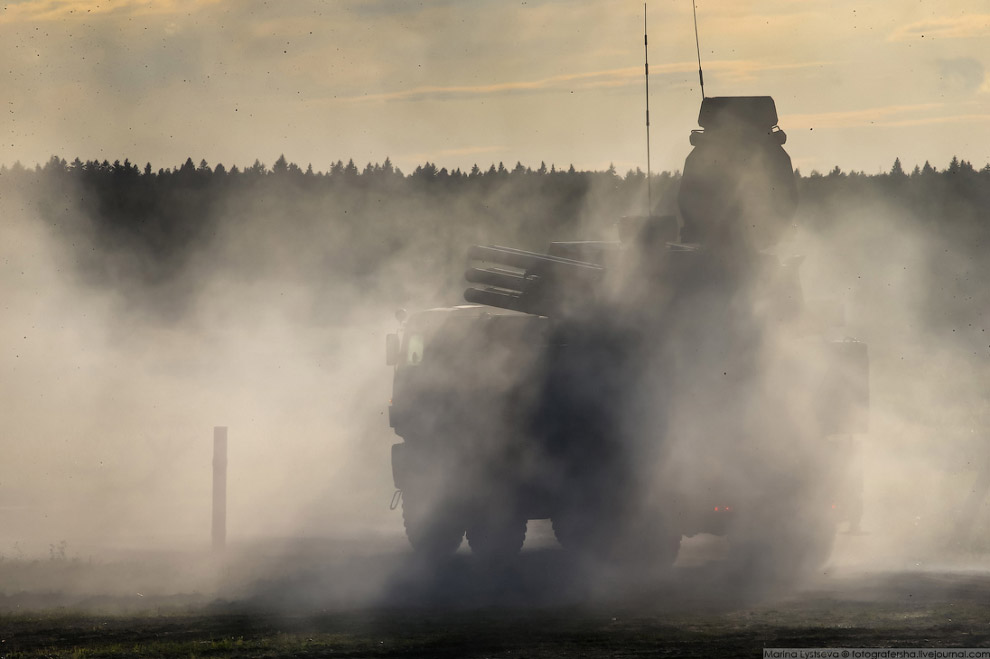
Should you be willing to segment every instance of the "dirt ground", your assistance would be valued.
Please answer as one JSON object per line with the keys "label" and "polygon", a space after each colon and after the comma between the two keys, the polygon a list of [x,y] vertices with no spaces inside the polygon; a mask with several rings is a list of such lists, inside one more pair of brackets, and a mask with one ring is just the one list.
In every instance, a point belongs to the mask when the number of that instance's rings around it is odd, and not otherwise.
{"label": "dirt ground", "polygon": [[394,536],[347,541],[322,539],[257,542],[232,546],[222,558],[193,552],[124,552],[106,559],[6,560],[0,566],[0,657],[120,657],[131,656],[240,657],[491,657],[760,656],[763,647],[990,647],[990,572],[980,560],[937,565],[901,561],[886,568],[850,559],[858,539],[841,539],[830,567],[789,589],[769,588],[731,578],[722,567],[723,544],[712,538],[687,540],[674,570],[655,574],[588,569],[574,562],[537,528],[517,562],[498,570],[480,567],[467,552],[440,566],[420,565]]}

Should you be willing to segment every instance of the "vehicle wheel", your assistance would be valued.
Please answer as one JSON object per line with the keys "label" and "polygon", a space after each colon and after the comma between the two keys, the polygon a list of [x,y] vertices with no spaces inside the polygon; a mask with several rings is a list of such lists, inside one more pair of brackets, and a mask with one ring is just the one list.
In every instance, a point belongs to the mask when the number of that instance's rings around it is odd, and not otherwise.
{"label": "vehicle wheel", "polygon": [[606,529],[602,524],[594,524],[590,519],[577,513],[569,512],[553,516],[551,520],[554,533],[557,540],[564,549],[577,554],[602,558],[614,541],[612,529]]}
{"label": "vehicle wheel", "polygon": [[402,507],[404,524],[407,537],[414,550],[422,556],[433,559],[446,557],[455,553],[461,544],[465,533],[462,517],[448,506],[425,506],[416,496],[404,491],[402,495]]}
{"label": "vehicle wheel", "polygon": [[473,554],[483,561],[488,562],[503,562],[516,556],[524,544],[527,527],[527,521],[524,517],[517,515],[480,515],[468,526],[467,538]]}

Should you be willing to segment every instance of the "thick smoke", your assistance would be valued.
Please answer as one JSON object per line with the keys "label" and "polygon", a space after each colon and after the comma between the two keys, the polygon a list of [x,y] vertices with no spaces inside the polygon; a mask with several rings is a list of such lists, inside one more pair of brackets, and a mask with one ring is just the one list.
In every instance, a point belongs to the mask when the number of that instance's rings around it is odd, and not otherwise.
{"label": "thick smoke", "polygon": [[[535,224],[548,211],[538,204],[506,222],[507,210],[519,206],[503,186],[490,184],[473,199],[437,207],[437,195],[379,187],[376,194],[345,185],[333,200],[272,174],[259,177],[246,193],[184,179],[177,194],[149,212],[155,189],[133,200],[118,192],[101,199],[98,183],[55,162],[43,172],[16,169],[5,172],[3,261],[5,290],[3,388],[8,411],[2,425],[7,460],[0,475],[3,509],[0,554],[15,562],[49,559],[91,562],[122,556],[141,561],[153,550],[167,564],[139,590],[165,592],[215,589],[217,581],[177,578],[172,556],[209,556],[212,428],[229,427],[228,528],[231,560],[251,566],[233,572],[236,585],[285,573],[286,563],[239,557],[239,549],[260,542],[276,555],[301,551],[315,561],[321,552],[302,542],[309,537],[328,554],[405,550],[400,517],[388,509],[393,490],[388,449],[395,440],[386,420],[392,373],[384,364],[384,334],[395,329],[394,311],[400,306],[423,308],[457,301],[464,245],[477,242],[539,243],[552,228]],[[378,566],[355,577],[355,583],[377,583],[388,570]],[[36,586],[43,590],[72,590],[69,583],[42,577]],[[10,594],[32,585],[27,577],[10,582]],[[570,210],[576,223],[585,217],[579,201]],[[594,193],[582,195],[591,207],[603,204]],[[100,590],[91,576],[77,580]],[[109,579],[106,589],[129,588]],[[439,225],[449,234],[437,240]]]}
{"label": "thick smoke", "polygon": [[978,484],[987,467],[986,405],[981,394],[987,377],[986,298],[978,283],[988,274],[979,253],[986,240],[985,226],[961,200],[947,203],[930,184],[920,194],[895,185],[889,191],[841,201],[829,210],[809,205],[803,215],[803,225],[790,247],[809,254],[802,268],[809,299],[840,301],[845,323],[841,331],[869,342],[871,354],[871,393],[870,432],[859,440],[865,506],[863,526],[871,535],[848,543],[848,552],[835,557],[848,562],[882,567],[919,566],[975,567],[986,561],[980,558],[987,521],[985,491],[980,496]]}
{"label": "thick smoke", "polygon": [[[551,239],[613,238],[614,218],[636,207],[611,208],[616,178],[604,178],[567,206],[568,221],[548,216],[554,205],[523,210],[507,187],[491,186],[480,202],[457,199],[445,209],[449,234],[437,238],[437,208],[427,196],[404,190],[391,198],[324,206],[302,189],[285,198],[268,179],[249,195],[220,195],[177,258],[165,261],[116,232],[105,233],[92,206],[74,201],[82,192],[53,191],[64,211],[38,210],[37,191],[5,194],[3,357],[4,448],[1,554],[20,561],[40,557],[102,560],[119,550],[209,553],[211,428],[229,426],[229,571],[164,569],[171,576],[152,585],[162,593],[198,590],[306,606],[351,600],[365,603],[438,591],[459,594],[478,574],[455,562],[447,571],[411,560],[398,511],[389,512],[391,431],[385,415],[392,385],[382,348],[396,307],[416,309],[459,303],[467,245],[497,242],[541,251]],[[862,471],[863,536],[839,535],[831,564],[864,567],[941,562],[968,566],[979,559],[958,529],[985,527],[985,508],[969,521],[958,517],[987,454],[981,436],[986,410],[979,394],[987,370],[977,245],[985,240],[978,226],[949,231],[904,207],[894,194],[833,205],[806,199],[795,231],[775,248],[779,258],[799,254],[803,297],[820,322],[813,330],[764,316],[776,307],[745,295],[685,297],[696,282],[671,281],[655,251],[631,248],[601,299],[574,298],[582,322],[627,334],[629,354],[600,356],[637,363],[633,381],[609,382],[594,372],[566,373],[580,387],[566,412],[582,397],[622,396],[621,418],[607,420],[627,453],[595,478],[616,477],[615,488],[635,487],[642,504],[624,512],[650,553],[649,528],[658,518],[687,533],[701,530],[676,520],[704,501],[761,511],[759,517],[740,518],[762,533],[822,502],[822,490],[855,491]],[[455,388],[442,370],[437,375],[438,404],[428,412],[429,434],[443,438],[448,423],[478,431],[460,439],[479,467],[537,473],[547,489],[561,489],[570,475],[545,471],[546,457],[529,434],[545,423],[582,433],[601,418],[541,418],[529,406],[547,381],[539,326],[503,327],[504,336],[468,336]],[[831,366],[829,356],[807,348],[807,336],[865,340],[871,352],[870,432],[850,439],[825,437],[811,383]],[[550,570],[541,583],[576,599],[624,585],[604,560]],[[774,328],[749,336],[720,324],[726,308]],[[851,460],[840,473],[826,473],[829,451],[851,449]],[[545,526],[531,521],[528,548],[536,538],[557,552]],[[441,479],[423,500],[430,516],[445,484]],[[504,493],[479,487],[480,500],[505,503]],[[803,543],[810,524],[774,542]],[[738,545],[762,540],[729,525]],[[520,599],[541,597],[519,577]],[[693,541],[683,543],[680,565],[691,563]],[[547,567],[531,553],[522,565]],[[672,187],[659,203],[673,210]],[[497,405],[464,406],[487,398]],[[113,587],[82,580],[93,590]],[[589,351],[602,344],[588,334]]]}
{"label": "thick smoke", "polygon": [[612,565],[631,564],[637,572],[661,570],[674,560],[681,537],[716,532],[730,535],[735,575],[750,584],[796,576],[828,559],[837,519],[858,526],[860,500],[847,494],[853,440],[835,435],[862,432],[867,394],[862,344],[838,342],[804,313],[796,263],[767,253],[795,204],[790,164],[775,135],[748,125],[713,122],[711,135],[698,136],[697,165],[681,181],[682,234],[690,228],[702,246],[670,248],[676,217],[633,221],[624,242],[554,244],[549,258],[497,248],[473,249],[474,259],[512,268],[470,269],[468,279],[496,287],[472,289],[467,298],[531,315],[435,312],[411,318],[406,327],[404,358],[396,377],[398,431],[407,439],[396,455],[410,537],[422,554],[441,554],[457,546],[463,531],[479,560],[517,548],[526,518],[550,517],[560,544],[609,572]]}
{"label": "thick smoke", "polygon": [[[585,286],[577,269],[564,276],[545,265],[528,303],[563,321],[555,328],[519,320],[532,336],[484,334],[483,323],[464,322],[459,335],[453,318],[434,337],[436,353],[467,369],[441,364],[429,384],[451,398],[426,408],[457,412],[421,433],[430,437],[469,436],[457,444],[467,457],[449,458],[423,499],[433,504],[440,528],[467,526],[469,541],[476,512],[460,513],[448,503],[472,501],[458,490],[462,464],[491,466],[508,459],[511,481],[532,470],[541,486],[573,501],[582,524],[599,515],[592,529],[555,523],[558,540],[591,534],[580,541],[600,559],[592,572],[607,582],[613,577],[609,559],[639,556],[664,564],[666,530],[691,536],[712,531],[718,524],[699,520],[703,511],[733,510],[720,530],[729,537],[726,583],[733,594],[761,592],[768,586],[791,584],[791,577],[821,575],[819,567],[884,568],[937,564],[969,567],[978,561],[973,541],[987,522],[980,484],[987,453],[980,443],[985,405],[979,395],[986,362],[978,246],[986,242],[978,211],[920,177],[909,191],[903,172],[896,171],[841,201],[819,175],[801,182],[812,197],[789,232],[767,250],[766,236],[779,227],[719,225],[700,268],[680,269],[670,260],[688,258],[648,242],[626,244],[617,259],[586,257],[611,269],[606,287]],[[757,222],[775,210],[763,194],[768,186],[746,170],[730,203],[761,210],[735,217]],[[512,509],[497,467],[484,478],[468,477],[472,496]],[[591,453],[575,463],[594,465],[576,477],[568,451]],[[566,344],[570,356],[549,366],[555,342]],[[476,257],[509,264],[514,259],[477,251]],[[476,281],[497,280],[513,274],[494,271]],[[542,340],[552,345],[532,356],[527,350]],[[922,209],[951,214],[934,221]],[[429,463],[412,470],[431,474]],[[428,349],[415,358],[429,362]]]}
{"label": "thick smoke", "polygon": [[147,275],[160,266],[131,246],[120,247],[94,229],[100,222],[76,207],[61,216],[64,226],[47,226],[35,207],[8,197],[4,215],[9,218],[4,258],[8,288],[5,321],[5,397],[9,404],[4,431],[9,452],[2,486],[17,522],[3,524],[5,549],[17,542],[24,552],[45,551],[50,543],[67,542],[70,552],[86,552],[85,546],[202,546],[209,536],[212,427],[221,424],[230,427],[229,521],[232,540],[252,536],[321,535],[379,524],[388,502],[387,472],[376,467],[388,460],[381,415],[388,398],[388,380],[379,355],[383,332],[389,327],[389,304],[371,284],[326,281],[307,246],[329,238],[301,227],[295,235],[262,217],[233,222],[220,211],[208,219],[214,232],[193,249],[170,276]]}

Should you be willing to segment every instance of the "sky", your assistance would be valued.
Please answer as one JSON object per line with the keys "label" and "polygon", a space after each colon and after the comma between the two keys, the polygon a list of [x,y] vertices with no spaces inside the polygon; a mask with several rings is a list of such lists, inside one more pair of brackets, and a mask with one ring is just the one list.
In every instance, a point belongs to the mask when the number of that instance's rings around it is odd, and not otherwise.
{"label": "sky", "polygon": [[[179,166],[187,159],[247,167],[257,159],[270,166],[282,153],[290,161],[325,172],[333,161],[353,159],[358,166],[388,158],[407,173],[426,160],[450,169],[497,163],[604,169],[646,169],[643,4],[637,0],[292,0],[22,0],[3,3],[0,19],[0,163],[34,165],[52,157],[150,162],[154,168]],[[696,6],[707,96],[773,95],[794,163],[805,174],[838,166],[873,173],[889,169],[896,157],[909,169],[927,161],[942,169],[954,155],[981,167],[990,161],[990,3],[984,0],[699,0]],[[648,5],[652,169],[679,170],[688,151],[700,101],[691,1],[653,0]]]}

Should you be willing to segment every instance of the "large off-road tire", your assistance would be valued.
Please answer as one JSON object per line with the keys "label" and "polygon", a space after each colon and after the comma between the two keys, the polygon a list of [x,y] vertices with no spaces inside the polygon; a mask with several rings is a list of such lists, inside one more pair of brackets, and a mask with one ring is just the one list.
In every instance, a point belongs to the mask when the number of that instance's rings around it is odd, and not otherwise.
{"label": "large off-road tire", "polygon": [[402,495],[402,510],[405,529],[408,540],[416,553],[428,559],[440,559],[454,554],[461,545],[465,532],[463,518],[453,506],[446,505],[428,506],[414,494],[404,491]]}
{"label": "large off-road tire", "polygon": [[552,526],[556,538],[561,547],[570,552],[586,556],[600,556],[607,553],[607,549],[614,541],[614,530],[595,523],[591,520],[577,513],[568,512],[555,515],[551,518]]}
{"label": "large off-road tire", "polygon": [[467,538],[473,554],[481,561],[492,563],[501,563],[510,560],[518,554],[524,544],[528,522],[524,516],[516,514],[503,514],[501,515],[478,515],[469,525],[467,531]]}
{"label": "large off-road tire", "polygon": [[607,560],[614,546],[618,540],[620,531],[614,504],[606,503],[601,497],[588,495],[589,492],[601,492],[602,485],[595,484],[584,490],[576,489],[573,498],[565,502],[551,516],[552,527],[557,540],[565,550],[583,558],[590,558],[598,560]]}

